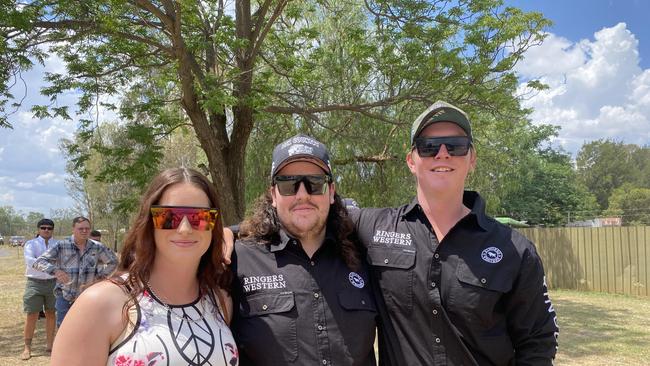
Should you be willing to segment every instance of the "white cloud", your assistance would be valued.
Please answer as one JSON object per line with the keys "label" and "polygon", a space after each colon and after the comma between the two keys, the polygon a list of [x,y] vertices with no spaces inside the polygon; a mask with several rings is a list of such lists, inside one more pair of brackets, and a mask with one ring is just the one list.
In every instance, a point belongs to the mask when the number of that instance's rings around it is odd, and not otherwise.
{"label": "white cloud", "polygon": [[0,205],[5,205],[10,203],[13,202],[15,197],[14,196],[11,192],[6,192],[8,193],[0,194]]}
{"label": "white cloud", "polygon": [[53,182],[61,182],[63,181],[62,177],[52,172],[48,172],[48,173],[43,174],[36,177],[36,183],[40,185],[44,185],[49,184]]}
{"label": "white cloud", "polygon": [[33,183],[27,182],[20,182],[15,185],[19,188],[29,189],[33,187],[34,185]]}
{"label": "white cloud", "polygon": [[[530,49],[517,69],[522,81],[518,91],[524,106],[535,109],[531,117],[534,122],[561,126],[560,135],[556,142],[574,155],[585,142],[603,138],[643,145],[650,144],[650,70],[642,70],[639,65],[638,40],[626,27],[625,23],[620,23],[610,28],[604,28],[594,34],[594,40],[583,40],[573,44],[564,38],[551,34],[541,46]],[[525,81],[537,78],[549,86],[548,90],[532,94],[525,86]]]}

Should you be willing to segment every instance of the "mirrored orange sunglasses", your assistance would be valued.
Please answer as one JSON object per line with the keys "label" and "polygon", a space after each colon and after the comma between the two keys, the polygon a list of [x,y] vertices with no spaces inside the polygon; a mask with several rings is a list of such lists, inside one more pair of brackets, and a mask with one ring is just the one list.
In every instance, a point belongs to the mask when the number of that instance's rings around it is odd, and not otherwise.
{"label": "mirrored orange sunglasses", "polygon": [[205,231],[209,231],[213,229],[217,219],[218,213],[218,209],[197,207],[177,206],[163,206],[155,205],[150,207],[154,228],[157,229],[170,230],[177,229],[185,216],[194,230]]}

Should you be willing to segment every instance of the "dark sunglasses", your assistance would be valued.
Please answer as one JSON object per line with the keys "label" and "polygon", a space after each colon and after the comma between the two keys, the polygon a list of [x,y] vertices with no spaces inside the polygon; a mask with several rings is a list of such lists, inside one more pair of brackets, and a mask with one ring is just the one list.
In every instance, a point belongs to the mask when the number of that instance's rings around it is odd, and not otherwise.
{"label": "dark sunglasses", "polygon": [[46,226],[42,226],[38,228],[41,230],[48,231],[52,231],[53,229],[53,227]]}
{"label": "dark sunglasses", "polygon": [[194,230],[205,231],[209,231],[214,228],[218,214],[218,210],[209,208],[178,206],[161,206],[155,205],[150,207],[153,223],[155,229],[177,229],[185,216]]}
{"label": "dark sunglasses", "polygon": [[327,175],[279,175],[273,178],[273,182],[278,188],[280,195],[287,196],[292,196],[296,194],[300,187],[300,183],[304,183],[305,188],[308,194],[313,195],[322,195],[326,192],[327,185],[331,182],[331,178]]}
{"label": "dark sunglasses", "polygon": [[470,138],[466,136],[450,136],[448,137],[420,137],[415,139],[415,146],[418,152],[421,157],[435,157],[439,152],[442,146],[444,144],[450,156],[465,156],[469,151],[471,144]]}

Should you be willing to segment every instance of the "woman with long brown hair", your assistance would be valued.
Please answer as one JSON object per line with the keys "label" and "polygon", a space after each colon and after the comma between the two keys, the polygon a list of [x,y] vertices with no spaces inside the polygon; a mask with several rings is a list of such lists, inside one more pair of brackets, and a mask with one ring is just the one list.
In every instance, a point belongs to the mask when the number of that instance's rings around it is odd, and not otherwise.
{"label": "woman with long brown hair", "polygon": [[238,352],[228,325],[232,311],[232,303],[226,291],[231,275],[223,267],[222,227],[216,193],[209,181],[197,171],[183,168],[167,169],[154,178],[143,197],[139,212],[125,240],[117,272],[111,279],[96,284],[84,291],[71,308],[56,338],[52,358],[52,365],[197,365],[201,364],[234,366],[238,364]]}

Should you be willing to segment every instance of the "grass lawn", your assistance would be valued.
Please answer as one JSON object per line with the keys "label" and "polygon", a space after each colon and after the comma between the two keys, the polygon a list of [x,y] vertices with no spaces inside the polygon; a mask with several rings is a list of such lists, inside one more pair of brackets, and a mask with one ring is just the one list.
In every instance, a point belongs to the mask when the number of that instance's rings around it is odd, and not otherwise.
{"label": "grass lawn", "polygon": [[[560,347],[555,365],[585,366],[638,365],[650,365],[650,298],[636,298],[627,296],[562,290],[551,291],[551,296],[558,315],[560,329]],[[24,267],[21,248],[10,248],[6,246],[0,246],[0,366],[29,365],[49,365],[49,358],[45,353],[44,320],[39,320],[33,343],[33,358],[28,361],[21,361],[18,357],[22,350],[22,334],[24,322],[24,315],[22,311],[22,296],[24,288]]]}

